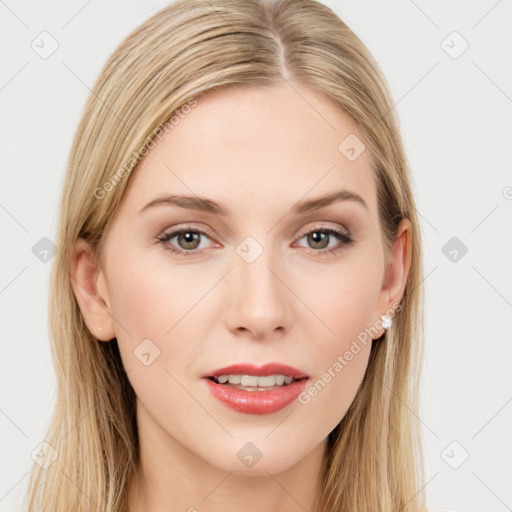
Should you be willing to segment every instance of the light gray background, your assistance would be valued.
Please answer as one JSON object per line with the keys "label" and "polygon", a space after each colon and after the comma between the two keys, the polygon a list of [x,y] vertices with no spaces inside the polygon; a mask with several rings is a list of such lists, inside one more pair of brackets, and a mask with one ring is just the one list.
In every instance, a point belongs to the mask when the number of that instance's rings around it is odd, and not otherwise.
{"label": "light gray background", "polygon": [[[453,1],[344,1],[326,1],[361,38],[381,65],[395,99],[410,164],[425,246],[426,344],[421,418],[426,456],[426,491],[430,508],[437,510],[500,512],[512,509],[512,405],[510,323],[512,316],[512,60],[512,0]],[[2,353],[0,360],[0,512],[15,510],[26,483],[32,450],[43,440],[53,403],[55,383],[47,330],[47,302],[50,262],[40,261],[31,250],[43,236],[55,241],[57,209],[69,148],[88,92],[109,54],[129,31],[166,4],[162,1],[30,1],[0,0],[1,65],[0,70],[0,173],[0,221],[2,240],[0,286]],[[49,32],[59,45],[54,54],[43,60],[30,46],[43,30]],[[453,58],[464,46],[456,31],[470,46],[458,58]],[[462,256],[461,243],[468,249]]]}

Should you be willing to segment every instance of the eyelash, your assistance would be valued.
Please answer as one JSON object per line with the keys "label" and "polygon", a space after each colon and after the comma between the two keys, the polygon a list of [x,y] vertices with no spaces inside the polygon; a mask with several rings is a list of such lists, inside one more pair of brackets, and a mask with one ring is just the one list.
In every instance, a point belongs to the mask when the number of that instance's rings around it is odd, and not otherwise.
{"label": "eyelash", "polygon": [[[342,242],[342,244],[334,248],[329,249],[317,250],[309,248],[305,248],[308,254],[317,255],[331,255],[339,252],[351,246],[354,242],[354,240],[344,232],[337,228],[319,226],[302,234],[298,239],[299,240],[312,233],[317,232],[325,233],[333,236]],[[160,237],[156,237],[159,242],[164,244],[173,238],[177,235],[188,232],[197,233],[210,238],[210,232],[188,227],[183,227],[167,233],[163,233]],[[170,245],[164,248],[172,253],[173,253],[187,257],[197,254],[202,251],[200,249],[192,250],[190,251],[178,250]]]}

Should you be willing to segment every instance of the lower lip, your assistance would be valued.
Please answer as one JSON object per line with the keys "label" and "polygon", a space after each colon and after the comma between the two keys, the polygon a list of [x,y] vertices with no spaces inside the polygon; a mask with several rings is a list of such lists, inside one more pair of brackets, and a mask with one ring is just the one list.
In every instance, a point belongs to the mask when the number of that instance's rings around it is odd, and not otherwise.
{"label": "lower lip", "polygon": [[291,384],[267,391],[247,391],[216,383],[208,378],[205,378],[206,384],[214,397],[229,407],[239,412],[249,414],[267,414],[275,412],[285,407],[295,400],[304,389],[306,385],[307,378],[292,382]]}

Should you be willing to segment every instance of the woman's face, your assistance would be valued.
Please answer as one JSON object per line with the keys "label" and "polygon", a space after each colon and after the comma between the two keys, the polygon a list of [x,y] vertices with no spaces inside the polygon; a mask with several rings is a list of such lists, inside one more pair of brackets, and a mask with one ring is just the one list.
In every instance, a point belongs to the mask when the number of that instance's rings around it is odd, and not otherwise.
{"label": "woman's face", "polygon": [[[90,274],[77,268],[75,278],[105,306],[100,308],[80,297],[79,302],[89,328],[100,341],[117,337],[122,359],[137,397],[139,430],[145,442],[182,449],[192,457],[234,474],[273,474],[291,467],[321,445],[347,412],[364,377],[372,342],[384,332],[380,319],[402,295],[408,269],[407,245],[395,244],[393,269],[386,275],[377,208],[377,194],[369,152],[363,148],[360,133],[337,108],[317,92],[285,85],[270,89],[242,88],[222,89],[197,98],[197,105],[154,145],[135,169],[106,237],[102,265],[91,286]],[[211,386],[223,392],[229,387],[210,380],[216,369],[240,363],[261,366],[271,362],[288,365],[308,376],[299,385],[300,395],[284,406],[279,400],[287,391],[281,386],[268,402],[255,398],[256,404],[244,410],[245,398],[263,391],[242,391],[241,406],[233,408],[210,392]],[[336,201],[318,201],[344,191]],[[191,198],[155,202],[168,196]],[[76,262],[85,245],[76,245]],[[228,396],[237,390],[230,385]]]}

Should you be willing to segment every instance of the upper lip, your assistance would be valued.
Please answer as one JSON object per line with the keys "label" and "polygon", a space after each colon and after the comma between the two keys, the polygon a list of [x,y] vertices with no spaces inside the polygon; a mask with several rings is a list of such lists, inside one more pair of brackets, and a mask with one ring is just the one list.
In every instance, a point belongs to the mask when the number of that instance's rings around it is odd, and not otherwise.
{"label": "upper lip", "polygon": [[203,378],[212,377],[217,377],[221,375],[235,375],[239,374],[244,375],[260,376],[279,375],[291,376],[296,379],[307,378],[309,375],[298,369],[282,363],[273,362],[259,366],[249,363],[239,363],[217,369],[202,375]]}

